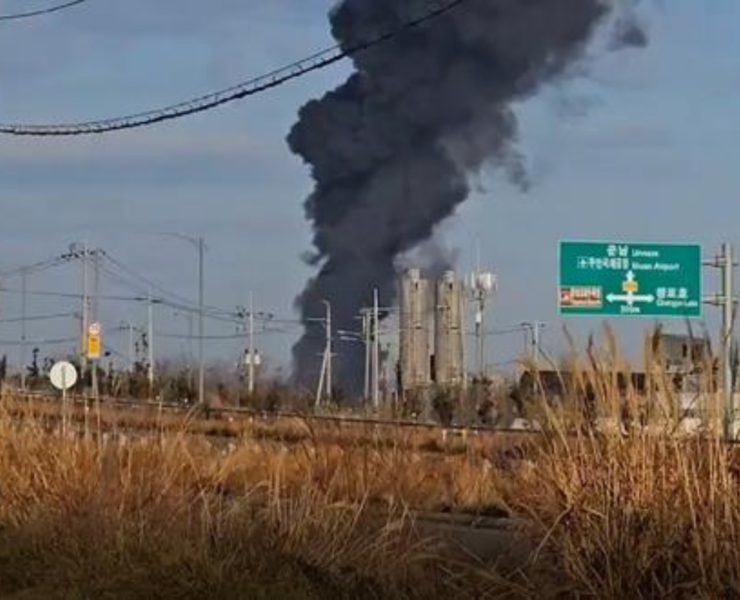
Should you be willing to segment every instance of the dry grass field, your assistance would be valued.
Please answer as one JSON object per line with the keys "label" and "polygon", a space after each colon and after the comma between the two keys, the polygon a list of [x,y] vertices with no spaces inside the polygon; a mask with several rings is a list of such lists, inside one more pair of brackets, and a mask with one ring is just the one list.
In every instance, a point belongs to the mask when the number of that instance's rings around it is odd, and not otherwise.
{"label": "dry grass field", "polygon": [[[581,362],[575,386],[557,406],[535,397],[529,410],[543,424],[543,435],[524,438],[473,437],[444,444],[431,432],[319,429],[302,422],[243,425],[225,444],[213,443],[186,423],[155,421],[151,435],[102,438],[95,418],[88,437],[75,432],[62,437],[40,408],[23,412],[11,402],[0,417],[0,596],[20,598],[468,598],[495,597],[522,598],[740,598],[740,454],[712,428],[691,437],[680,434],[672,393],[656,374],[647,398],[617,385],[615,355],[607,354]],[[535,552],[514,571],[450,556],[436,538],[420,535],[414,521],[427,510],[511,515],[534,542]],[[710,415],[717,397],[706,393],[706,409]]]}

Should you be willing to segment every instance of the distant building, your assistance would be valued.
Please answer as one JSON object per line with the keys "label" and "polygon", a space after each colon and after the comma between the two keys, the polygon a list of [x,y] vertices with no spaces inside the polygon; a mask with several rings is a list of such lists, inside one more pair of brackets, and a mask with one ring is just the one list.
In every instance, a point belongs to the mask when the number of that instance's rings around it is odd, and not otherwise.
{"label": "distant building", "polygon": [[[710,345],[706,339],[694,337],[687,335],[662,334],[657,336],[652,349],[654,358],[663,369],[668,382],[676,393],[689,395],[694,394],[707,386],[707,370],[712,369],[714,386],[717,381],[717,360],[712,357]],[[574,374],[567,369],[557,370],[527,370],[521,375],[512,398],[518,402],[533,397],[542,397],[557,400],[579,392],[587,397],[595,395],[588,382],[579,391]],[[648,375],[644,372],[638,371],[616,373],[616,385],[621,394],[631,390],[640,395],[647,394],[649,390]],[[655,382],[658,387],[664,384]]]}
{"label": "distant building", "polygon": [[[531,370],[527,370],[521,375],[514,393],[515,400],[521,401],[534,397],[544,397],[550,399],[557,400],[565,398],[578,391],[578,383],[573,373],[569,371],[539,370],[535,373]],[[645,373],[635,372],[631,373],[616,373],[616,388],[624,393],[630,388],[639,394],[647,392],[647,378]],[[587,382],[581,391],[588,397],[595,393]]]}
{"label": "distant building", "polygon": [[661,334],[657,339],[657,347],[654,347],[655,357],[664,367],[667,375],[673,379],[677,391],[686,392],[695,392],[701,389],[702,383],[706,384],[706,373],[711,364],[716,384],[716,361],[712,355],[710,344],[707,339],[683,334]]}

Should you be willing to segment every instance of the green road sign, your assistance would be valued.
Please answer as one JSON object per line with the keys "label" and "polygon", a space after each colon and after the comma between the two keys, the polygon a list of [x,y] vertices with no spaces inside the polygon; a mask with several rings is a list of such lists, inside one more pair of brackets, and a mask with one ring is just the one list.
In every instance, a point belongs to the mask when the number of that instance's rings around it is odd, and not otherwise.
{"label": "green road sign", "polygon": [[560,242],[560,257],[559,307],[561,315],[687,317],[700,317],[702,313],[702,268],[701,247],[697,245],[678,245],[590,242]]}

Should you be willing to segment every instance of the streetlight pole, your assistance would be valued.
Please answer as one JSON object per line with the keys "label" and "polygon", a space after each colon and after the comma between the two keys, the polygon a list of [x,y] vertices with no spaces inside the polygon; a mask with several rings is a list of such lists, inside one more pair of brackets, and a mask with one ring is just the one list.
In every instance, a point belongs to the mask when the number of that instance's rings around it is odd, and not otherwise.
{"label": "streetlight pole", "polygon": [[208,409],[205,392],[205,383],[204,332],[205,288],[205,240],[203,236],[195,237],[180,233],[163,233],[163,235],[183,240],[188,242],[196,248],[198,255],[198,355],[199,362],[198,377],[198,403],[203,408]]}
{"label": "streetlight pole", "polygon": [[27,333],[26,329],[27,313],[27,269],[23,269],[21,272],[22,284],[22,306],[21,329],[21,388],[25,393],[26,389],[26,372],[27,350]]}

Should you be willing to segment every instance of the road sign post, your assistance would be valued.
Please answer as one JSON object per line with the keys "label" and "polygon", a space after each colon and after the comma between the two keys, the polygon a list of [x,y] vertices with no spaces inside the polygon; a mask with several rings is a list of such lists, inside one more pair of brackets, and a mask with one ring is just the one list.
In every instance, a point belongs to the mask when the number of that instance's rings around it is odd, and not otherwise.
{"label": "road sign post", "polygon": [[[702,317],[702,304],[710,304],[722,308],[722,328],[720,336],[721,358],[720,375],[724,409],[723,422],[724,434],[727,439],[736,439],[735,428],[734,377],[732,359],[735,313],[737,298],[735,294],[734,273],[737,266],[732,245],[723,243],[721,253],[711,261],[702,261],[700,245],[680,245],[609,242],[560,242],[560,258],[559,309],[563,316],[634,316],[692,318]],[[702,297],[702,267],[712,267],[721,270],[721,292],[706,298]]]}
{"label": "road sign post", "polygon": [[[98,376],[98,364],[101,359],[103,354],[102,343],[102,328],[100,322],[94,322],[89,325],[87,336],[87,358],[92,367],[91,378],[92,376],[92,389],[94,398],[99,411],[100,394]],[[86,412],[88,409],[86,402]]]}
{"label": "road sign post", "polygon": [[67,429],[67,391],[76,385],[78,378],[78,374],[76,368],[71,364],[65,361],[62,361],[55,364],[50,371],[49,376],[52,385],[62,393],[62,434],[66,437]]}
{"label": "road sign post", "polygon": [[96,361],[101,359],[102,355],[102,331],[100,323],[91,323],[88,329],[87,348],[87,358],[91,361]]}
{"label": "road sign post", "polygon": [[559,309],[563,316],[629,316],[697,318],[702,316],[702,266],[701,247],[697,245],[679,245],[609,242],[561,242],[560,249]]}

